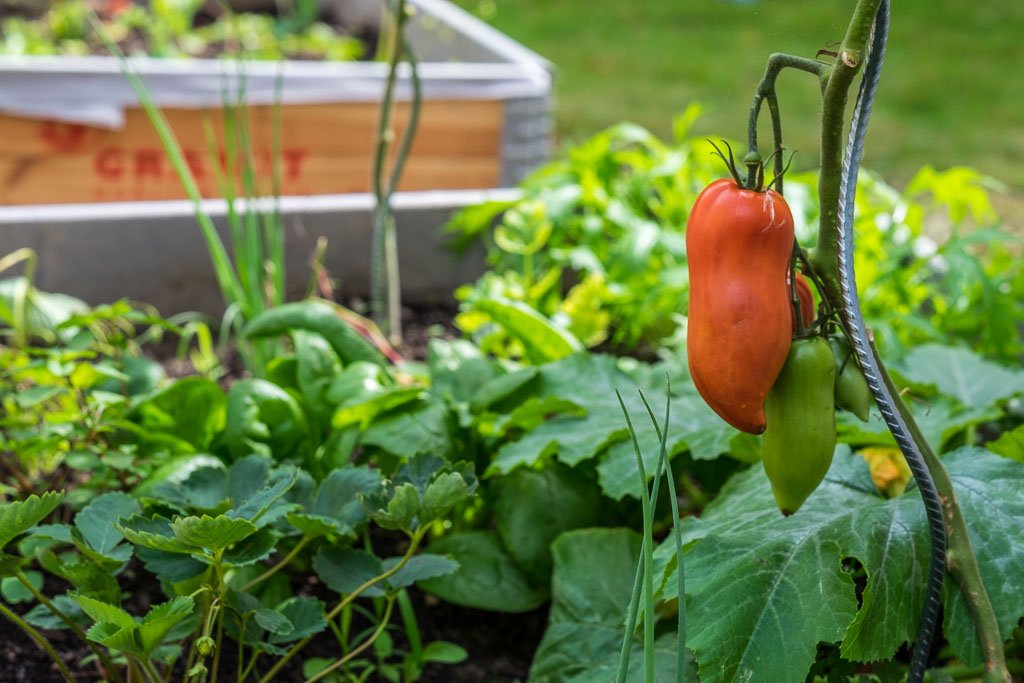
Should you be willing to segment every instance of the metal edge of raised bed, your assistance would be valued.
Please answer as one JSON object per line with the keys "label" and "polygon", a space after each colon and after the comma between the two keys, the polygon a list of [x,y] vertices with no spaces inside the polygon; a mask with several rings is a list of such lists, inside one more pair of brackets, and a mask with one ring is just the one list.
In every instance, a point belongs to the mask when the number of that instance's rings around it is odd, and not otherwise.
{"label": "metal edge of raised bed", "polygon": [[[6,245],[31,248],[37,253],[36,284],[41,290],[69,293],[95,305],[124,298],[153,304],[164,316],[191,310],[216,315],[225,310],[205,244],[193,216],[192,205],[186,201],[12,207],[0,211],[0,232]],[[491,200],[510,200],[519,197],[517,189],[398,192],[394,197],[403,301],[413,305],[454,304],[453,291],[460,285],[476,279],[484,270],[483,249],[478,245],[460,256],[449,249],[440,229],[455,209]],[[370,193],[281,198],[280,208],[286,229],[286,266],[289,297],[301,297],[310,280],[310,258],[321,236],[328,241],[324,262],[337,287],[338,298],[367,297],[369,288],[369,264],[374,199]],[[219,200],[203,201],[203,210],[212,217],[223,240],[227,243],[226,202]],[[263,209],[273,208],[269,200],[259,203]]]}

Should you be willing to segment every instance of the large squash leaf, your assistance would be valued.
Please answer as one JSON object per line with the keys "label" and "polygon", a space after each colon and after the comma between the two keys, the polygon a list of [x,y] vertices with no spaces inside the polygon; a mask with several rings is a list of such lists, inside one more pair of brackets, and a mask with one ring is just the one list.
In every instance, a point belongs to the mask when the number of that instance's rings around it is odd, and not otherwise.
{"label": "large squash leaf", "polygon": [[[902,643],[912,640],[917,630],[928,557],[928,541],[923,507],[917,489],[912,486],[901,497],[889,500],[877,494],[863,460],[841,446],[826,480],[796,515],[784,519],[777,511],[764,471],[756,466],[734,477],[700,518],[687,525],[685,557],[689,646],[695,653],[703,683],[736,680],[785,682],[803,680],[815,658],[817,643],[842,641],[841,654],[852,661],[889,660]],[[963,448],[943,458],[957,492],[983,576],[1005,638],[1024,613],[1024,592],[1018,588],[1024,568],[1024,465],[976,448]],[[945,633],[957,657],[970,664],[981,662],[973,627],[957,586],[947,579]],[[863,567],[867,581],[859,609],[851,574],[851,557]],[[675,597],[674,560],[667,563],[663,598]],[[669,543],[658,554],[671,554]]]}
{"label": "large squash leaf", "polygon": [[[616,359],[608,356],[578,354],[540,368],[532,398],[558,398],[566,400],[582,409],[583,415],[559,415],[542,423],[517,441],[506,444],[499,451],[488,472],[492,474],[507,473],[520,466],[532,465],[550,453],[569,466],[605,454],[598,468],[601,486],[606,494],[616,499],[639,492],[635,457],[615,391],[621,391],[628,410],[637,415],[646,411],[635,389],[644,389],[657,415],[662,411],[665,389],[663,379],[652,385],[641,385],[618,367]],[[699,397],[688,382],[673,387],[673,407],[669,431],[669,454],[676,454],[688,448],[696,459],[712,459],[729,450],[730,442],[738,433],[713,413]],[[653,429],[638,430],[639,443],[648,473],[654,473],[660,442]]]}

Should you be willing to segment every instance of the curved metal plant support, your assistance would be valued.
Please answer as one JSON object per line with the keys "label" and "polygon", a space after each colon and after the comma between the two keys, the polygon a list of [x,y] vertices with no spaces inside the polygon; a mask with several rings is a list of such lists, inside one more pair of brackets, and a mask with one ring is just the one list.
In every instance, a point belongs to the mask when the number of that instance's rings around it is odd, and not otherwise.
{"label": "curved metal plant support", "polygon": [[[853,216],[857,179],[870,113],[881,70],[888,33],[889,0],[858,0],[851,23],[833,64],[782,54],[772,54],[751,108],[748,136],[750,150],[744,160],[751,169],[761,162],[757,147],[757,118],[764,99],[770,104],[777,173],[783,148],[781,124],[775,87],[776,75],[786,67],[817,74],[821,83],[823,102],[819,190],[820,220],[817,248],[807,258],[795,247],[818,286],[828,308],[836,312],[883,416],[912,471],[924,501],[931,538],[930,564],[919,630],[912,656],[909,682],[916,683],[923,679],[939,616],[942,586],[946,569],[958,583],[974,620],[985,661],[984,683],[1010,682],[1003,649],[1003,640],[972,549],[968,531],[947,472],[925,439],[888,375],[862,317],[856,287],[853,251]],[[864,70],[847,144],[842,145],[848,92],[862,66]]]}

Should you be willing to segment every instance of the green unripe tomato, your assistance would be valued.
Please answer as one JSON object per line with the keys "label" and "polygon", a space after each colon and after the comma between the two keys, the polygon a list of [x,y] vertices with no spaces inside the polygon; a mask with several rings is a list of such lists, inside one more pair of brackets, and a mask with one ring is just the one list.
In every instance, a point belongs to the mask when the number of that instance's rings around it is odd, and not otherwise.
{"label": "green unripe tomato", "polygon": [[824,339],[815,337],[793,341],[783,369],[768,395],[765,404],[767,428],[762,437],[763,464],[778,505],[784,515],[790,515],[798,510],[823,479],[831,463],[836,443],[835,410],[835,390],[836,366],[832,349]]}
{"label": "green unripe tomato", "polygon": [[837,407],[852,413],[864,422],[868,421],[870,408],[873,403],[873,397],[850,346],[845,337],[836,337],[829,340],[835,359],[837,370],[835,386],[835,395]]}

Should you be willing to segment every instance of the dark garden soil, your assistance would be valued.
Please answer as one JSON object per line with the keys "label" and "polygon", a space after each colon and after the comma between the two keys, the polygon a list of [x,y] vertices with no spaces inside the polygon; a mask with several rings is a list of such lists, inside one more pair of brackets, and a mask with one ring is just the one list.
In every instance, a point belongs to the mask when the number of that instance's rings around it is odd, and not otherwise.
{"label": "dark garden soil", "polygon": [[[502,614],[454,606],[414,589],[410,592],[423,643],[444,640],[460,645],[468,651],[467,661],[457,665],[427,665],[420,680],[424,683],[509,683],[525,681],[533,653],[538,645],[547,621],[547,607],[522,614]],[[62,679],[51,659],[29,637],[7,620],[0,618],[0,683],[59,683]],[[93,664],[80,664],[90,653],[89,648],[66,631],[44,631],[78,681],[96,682],[103,680]],[[133,613],[144,613],[152,603],[164,601],[164,596],[134,562],[122,573],[122,586],[130,596],[125,605]],[[338,657],[338,644],[327,634],[322,634],[304,650],[304,657]],[[236,662],[233,646],[224,649],[218,682],[235,682]],[[297,595],[314,595],[326,600],[337,600],[313,578],[294,589]],[[275,680],[284,683],[302,683],[301,665],[284,668]],[[405,647],[404,636],[400,627],[391,631],[397,648]],[[178,680],[185,666],[183,661],[177,666],[173,679]],[[46,593],[62,592],[64,587],[48,587]],[[401,618],[394,616],[391,623],[400,626]],[[358,623],[353,630],[360,630]]]}

